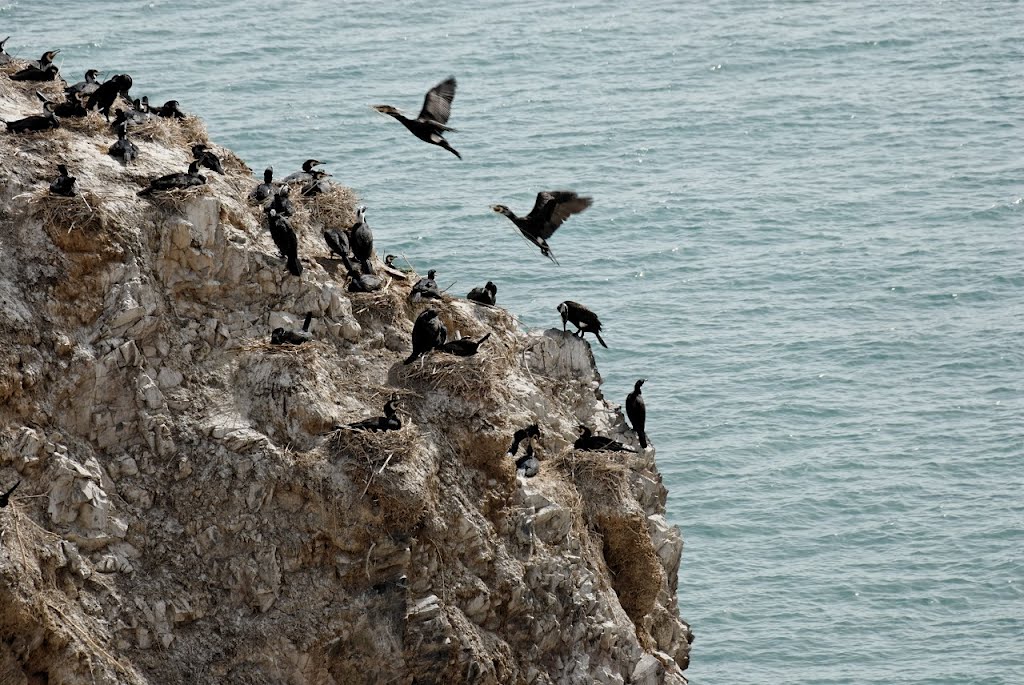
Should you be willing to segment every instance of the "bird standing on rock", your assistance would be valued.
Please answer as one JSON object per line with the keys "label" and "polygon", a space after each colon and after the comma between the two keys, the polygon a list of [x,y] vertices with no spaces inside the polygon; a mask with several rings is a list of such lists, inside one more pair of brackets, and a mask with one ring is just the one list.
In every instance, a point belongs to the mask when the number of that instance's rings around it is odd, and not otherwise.
{"label": "bird standing on rock", "polygon": [[282,185],[275,193],[271,208],[275,210],[279,216],[286,217],[294,215],[294,206],[290,199],[290,188],[286,185]]}
{"label": "bird standing on rock", "polygon": [[250,195],[251,199],[259,203],[264,202],[274,194],[273,181],[273,167],[267,167],[264,172],[263,182],[256,187]]}
{"label": "bird standing on rock", "polygon": [[350,245],[353,255],[360,263],[365,273],[373,273],[369,262],[373,253],[373,233],[365,219],[366,207],[360,205],[357,209],[356,223],[349,230]]}
{"label": "bird standing on rock", "polygon": [[297,237],[286,216],[279,215],[276,209],[271,208],[267,210],[268,226],[272,237],[281,255],[285,257],[287,269],[295,276],[301,276],[303,268],[297,254]]}
{"label": "bird standing on rock", "polygon": [[108,153],[111,157],[120,158],[126,165],[138,158],[138,148],[133,142],[127,139],[127,121],[123,121],[118,128],[118,140],[109,148]]}
{"label": "bird standing on rock", "polygon": [[86,106],[89,110],[96,109],[104,114],[106,121],[110,122],[110,111],[118,96],[122,96],[130,102],[130,98],[128,94],[133,82],[131,77],[126,74],[115,74],[96,89],[88,98]]}
{"label": "bird standing on rock", "polygon": [[73,197],[77,194],[75,189],[76,177],[70,176],[66,165],[58,163],[57,167],[59,175],[50,185],[49,190],[50,194],[68,197]]}
{"label": "bird standing on rock", "polygon": [[308,333],[312,318],[312,312],[308,312],[306,316],[301,330],[288,330],[282,327],[275,328],[272,332],[270,344],[275,345],[287,344],[298,345],[313,339],[309,331]]}
{"label": "bird standing on rock", "polygon": [[410,292],[409,297],[410,301],[415,302],[425,299],[434,299],[439,300],[443,299],[442,294],[435,280],[436,270],[430,269],[426,277],[418,280],[414,285]]}
{"label": "bird standing on rock", "polygon": [[493,306],[495,305],[497,288],[493,282],[489,281],[482,287],[473,288],[467,295],[467,299],[482,304]]}
{"label": "bird standing on rock", "polygon": [[224,170],[220,160],[206,145],[201,143],[192,145],[191,149],[194,158],[201,167],[205,167],[224,176]]}
{"label": "bird standing on rock", "polygon": [[447,329],[443,322],[438,318],[438,312],[433,309],[427,309],[420,313],[415,321],[412,333],[412,354],[403,362],[406,366],[430,351],[439,348],[444,344],[447,337]]}
{"label": "bird standing on rock", "polygon": [[641,448],[646,450],[648,443],[645,431],[646,415],[646,409],[644,400],[641,393],[641,386],[645,383],[646,379],[640,379],[636,381],[633,392],[627,395],[625,406],[627,415],[637,436]]}
{"label": "bird standing on rock", "polygon": [[456,81],[454,77],[450,77],[433,88],[426,94],[421,111],[416,119],[410,119],[390,105],[375,105],[373,108],[380,113],[391,116],[400,122],[419,139],[446,149],[461,159],[461,154],[451,147],[442,134],[446,132],[455,132],[455,130],[447,125],[456,88]]}
{"label": "bird standing on rock", "polygon": [[557,309],[561,316],[563,324],[563,332],[566,332],[566,322],[572,322],[577,328],[575,335],[582,339],[584,333],[589,332],[594,334],[603,347],[608,347],[600,336],[602,325],[596,314],[581,304],[571,301],[564,301],[558,305]]}
{"label": "bird standing on rock", "polygon": [[492,205],[491,209],[506,216],[514,223],[524,237],[541,249],[542,254],[558,264],[547,242],[558,228],[572,215],[580,212],[592,205],[592,198],[578,196],[574,191],[542,191],[537,195],[533,209],[524,217],[519,217],[503,204]]}

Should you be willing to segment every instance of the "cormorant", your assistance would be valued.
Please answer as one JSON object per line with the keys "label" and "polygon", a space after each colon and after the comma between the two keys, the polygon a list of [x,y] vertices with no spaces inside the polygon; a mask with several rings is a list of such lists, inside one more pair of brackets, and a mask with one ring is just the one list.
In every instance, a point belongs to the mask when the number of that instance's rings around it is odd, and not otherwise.
{"label": "cormorant", "polygon": [[467,299],[486,305],[495,305],[497,288],[493,282],[489,281],[482,287],[473,288],[467,295]]}
{"label": "cormorant", "polygon": [[491,209],[508,217],[516,226],[524,237],[541,249],[542,254],[558,264],[547,242],[558,228],[572,215],[581,212],[592,204],[592,198],[579,196],[573,191],[543,191],[538,193],[533,209],[524,217],[519,217],[503,204],[492,205]]}
{"label": "cormorant", "polygon": [[14,58],[5,51],[5,43],[9,40],[10,36],[8,36],[1,41],[0,42],[0,65],[5,65],[10,63]]}
{"label": "cormorant", "polygon": [[438,312],[433,309],[426,309],[417,316],[412,333],[412,353],[403,363],[407,365],[434,349],[441,347],[447,338],[447,329],[438,316]]}
{"label": "cormorant", "polygon": [[377,275],[370,273],[361,273],[348,263],[346,263],[350,279],[347,290],[351,292],[373,292],[381,289],[385,282]]}
{"label": "cormorant", "polygon": [[103,83],[89,96],[86,106],[88,110],[97,109],[104,114],[106,120],[110,122],[110,110],[119,95],[130,101],[128,92],[132,85],[132,78],[126,74],[116,74]]}
{"label": "cormorant", "polygon": [[440,347],[440,351],[454,355],[464,357],[476,354],[480,345],[490,337],[491,333],[487,333],[478,341],[474,341],[468,338],[461,338],[444,342]]}
{"label": "cormorant", "polygon": [[612,439],[601,436],[594,436],[588,427],[580,425],[581,435],[574,443],[574,449],[582,451],[620,451],[631,452],[635,451]]}
{"label": "cormorant", "polygon": [[220,160],[214,153],[210,151],[206,145],[200,143],[192,146],[191,150],[194,158],[201,167],[205,167],[224,176],[224,170]]}
{"label": "cormorant", "polygon": [[412,272],[412,268],[404,267],[395,266],[394,261],[397,257],[397,255],[387,254],[384,260],[385,266],[398,272],[402,274],[408,274]]}
{"label": "cormorant", "polygon": [[332,174],[319,170],[312,170],[313,177],[308,183],[304,184],[301,192],[302,196],[311,197],[328,192],[331,188],[331,184],[328,178]]}
{"label": "cormorant", "polygon": [[[384,416],[370,418],[351,424],[347,427],[353,430],[363,430],[375,432],[381,431],[398,430],[401,428],[401,421],[397,411],[397,406],[399,402],[398,397],[393,395],[384,406],[383,410]],[[335,430],[345,427],[343,426],[334,426]]]}
{"label": "cormorant", "polygon": [[297,254],[297,237],[287,218],[281,215],[271,207],[267,212],[268,224],[271,235],[282,256],[286,257],[286,266],[291,273],[296,276],[302,276],[302,265]]}
{"label": "cormorant", "polygon": [[290,188],[286,185],[282,185],[275,193],[271,206],[278,214],[285,217],[294,215],[294,206],[290,199]]}
{"label": "cormorant", "polygon": [[161,117],[182,119],[186,118],[186,114],[180,110],[180,103],[176,100],[168,100],[161,106],[154,107],[150,105],[150,112],[155,114]]}
{"label": "cormorant", "polygon": [[117,131],[118,135],[118,140],[110,146],[108,153],[110,156],[121,159],[123,163],[128,164],[134,161],[138,156],[138,148],[134,143],[127,139],[127,129],[128,125],[126,121],[120,124]]}
{"label": "cormorant", "polygon": [[446,149],[461,159],[461,155],[443,137],[443,132],[452,132],[456,130],[447,126],[452,101],[456,90],[456,81],[453,76],[433,87],[426,95],[423,106],[416,119],[409,119],[394,107],[387,105],[377,105],[373,108],[379,112],[391,116],[400,122],[419,139]]}
{"label": "cormorant", "polygon": [[509,456],[515,456],[521,443],[525,440],[529,442],[536,437],[540,437],[540,430],[538,424],[534,423],[524,428],[518,429],[514,434],[512,443],[508,451]]}
{"label": "cormorant", "polygon": [[347,233],[334,229],[328,229],[323,232],[324,239],[329,248],[330,252],[346,261],[346,267],[350,266],[348,259],[349,254],[351,250]]}
{"label": "cormorant", "polygon": [[21,480],[19,480],[8,490],[4,493],[0,495],[0,508],[4,508],[8,506],[11,495],[14,491],[20,484]]}
{"label": "cormorant", "polygon": [[65,101],[61,103],[57,103],[49,99],[46,95],[39,91],[36,91],[37,98],[43,103],[52,105],[54,113],[57,117],[82,117],[86,116],[88,112],[85,108],[80,95],[76,94],[68,95]]}
{"label": "cormorant", "polygon": [[202,185],[206,183],[206,177],[198,173],[198,164],[194,160],[189,166],[187,172],[179,172],[169,174],[150,180],[150,186],[138,192],[138,196],[145,196],[151,194],[156,191],[168,191],[186,188],[194,186]]}
{"label": "cormorant", "polygon": [[427,277],[419,279],[414,285],[409,295],[409,299],[414,302],[424,299],[443,299],[442,294],[437,285],[435,279],[436,270],[430,269],[428,273]]}
{"label": "cormorant", "polygon": [[353,255],[363,267],[364,272],[373,272],[369,262],[373,252],[373,236],[372,231],[365,219],[366,207],[361,205],[357,209],[356,223],[349,229],[350,245]]}
{"label": "cormorant", "polygon": [[273,181],[273,167],[266,167],[263,177],[264,181],[255,188],[250,197],[256,202],[261,203],[265,201],[274,194]]}
{"label": "cormorant", "polygon": [[625,406],[627,415],[637,436],[641,448],[646,450],[648,443],[645,431],[646,411],[645,403],[641,393],[641,387],[645,382],[646,379],[640,379],[636,381],[633,392],[627,395]]}
{"label": "cormorant", "polygon": [[40,69],[44,69],[52,63],[57,54],[58,54],[62,51],[59,49],[44,52],[39,60],[28,60],[28,66]]}
{"label": "cormorant", "polygon": [[73,197],[77,194],[75,189],[76,177],[70,176],[66,165],[58,163],[57,168],[59,175],[56,179],[51,182],[49,189],[51,194],[67,197]]}
{"label": "cormorant", "polygon": [[[302,165],[302,171],[291,174],[285,177],[282,181],[284,183],[307,183],[314,180],[314,167],[323,163],[315,159],[307,159]],[[330,175],[325,172],[320,171],[321,174]]]}
{"label": "cormorant", "polygon": [[34,115],[16,121],[6,122],[7,130],[12,133],[36,132],[59,127],[59,121],[54,112],[55,106],[49,102],[44,104],[44,110],[46,113],[42,115]]}
{"label": "cormorant", "polygon": [[85,72],[84,80],[67,87],[65,92],[69,98],[76,94],[80,94],[84,96],[90,95],[98,89],[100,85],[97,81],[97,77],[99,73],[97,69],[90,69]]}
{"label": "cormorant", "polygon": [[282,327],[275,328],[272,332],[271,339],[271,345],[277,345],[286,344],[299,345],[312,339],[312,335],[308,332],[312,317],[312,312],[308,312],[306,316],[301,330],[287,330]]}
{"label": "cormorant", "polygon": [[540,463],[534,454],[534,450],[532,444],[528,444],[526,448],[523,456],[516,461],[516,471],[522,471],[525,477],[530,478],[536,476],[539,471]]}
{"label": "cormorant", "polygon": [[17,72],[10,76],[11,81],[34,81],[38,82],[47,81],[52,81],[58,79],[59,68],[55,64],[50,64],[43,68],[29,66]]}
{"label": "cormorant", "polygon": [[571,301],[564,301],[558,305],[557,309],[561,316],[563,324],[563,333],[566,329],[566,322],[572,322],[577,328],[575,334],[582,339],[584,333],[589,332],[594,334],[603,347],[608,347],[600,335],[602,325],[596,314],[581,304]]}

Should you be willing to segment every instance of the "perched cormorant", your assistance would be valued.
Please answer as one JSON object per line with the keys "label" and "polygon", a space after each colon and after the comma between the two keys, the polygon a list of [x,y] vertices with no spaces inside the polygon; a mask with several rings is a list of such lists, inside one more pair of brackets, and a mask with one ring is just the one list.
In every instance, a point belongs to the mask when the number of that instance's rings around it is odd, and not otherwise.
{"label": "perched cormorant", "polygon": [[58,49],[44,52],[39,60],[28,60],[28,66],[40,69],[44,69],[52,63],[57,54],[58,54],[62,51]]}
{"label": "perched cormorant", "polygon": [[646,379],[640,379],[636,381],[633,392],[627,395],[625,406],[627,415],[637,436],[641,448],[646,450],[648,443],[645,431],[646,411],[645,403],[641,393],[641,387],[645,382]]}
{"label": "perched cormorant", "polygon": [[534,438],[540,437],[540,430],[538,424],[534,423],[524,428],[518,429],[514,434],[512,443],[508,451],[509,456],[516,456],[520,445],[524,440],[529,443]]}
{"label": "perched cormorant", "polygon": [[[293,173],[285,177],[282,181],[284,183],[308,183],[314,179],[314,167],[323,163],[315,159],[307,159],[302,165],[302,171]],[[327,172],[319,172],[325,174]]]}
{"label": "perched cormorant", "polygon": [[191,150],[194,158],[201,167],[205,167],[222,175],[224,174],[224,170],[220,160],[214,153],[210,151],[206,145],[200,143],[192,146]]}
{"label": "perched cormorant", "polygon": [[416,302],[422,299],[443,299],[442,294],[437,285],[435,278],[436,270],[430,269],[428,273],[427,277],[419,279],[414,285],[410,292],[409,297],[411,301]]}
{"label": "perched cormorant", "polygon": [[39,91],[36,91],[37,98],[43,103],[52,105],[54,113],[57,117],[84,117],[88,113],[83,103],[80,95],[76,94],[67,95],[65,102],[57,103],[49,99],[46,95]]}
{"label": "perched cormorant", "polygon": [[168,100],[161,106],[154,107],[150,105],[150,112],[155,114],[161,117],[182,119],[186,118],[186,114],[180,110],[180,103],[176,100]]}
{"label": "perched cormorant", "polygon": [[373,272],[369,262],[373,252],[373,233],[365,219],[366,207],[360,205],[357,209],[356,223],[349,230],[350,245],[353,255],[362,265],[364,272]]}
{"label": "perched cormorant", "polygon": [[579,196],[573,191],[543,191],[538,193],[533,209],[524,217],[519,217],[506,206],[501,204],[493,205],[491,209],[508,217],[516,226],[524,237],[541,249],[542,254],[558,264],[547,242],[558,228],[572,215],[581,212],[592,204],[592,198]]}
{"label": "perched cormorant", "polygon": [[285,217],[294,215],[294,206],[290,199],[290,188],[286,185],[282,185],[275,193],[271,206],[278,214]]}
{"label": "perched cormorant", "polygon": [[323,232],[324,239],[329,248],[330,252],[346,261],[346,266],[349,266],[348,257],[351,250],[347,233],[334,229],[328,229]]}
{"label": "perched cormorant", "polygon": [[563,333],[566,329],[566,322],[572,322],[577,328],[575,334],[582,339],[584,333],[589,332],[594,334],[603,347],[608,347],[600,335],[602,325],[596,314],[581,304],[571,301],[564,301],[558,305],[557,309],[561,316],[563,324]]}
{"label": "perched cormorant", "polygon": [[11,36],[8,36],[1,41],[0,42],[0,65],[5,65],[10,63],[14,58],[5,51],[5,45]]}
{"label": "perched cormorant", "polygon": [[206,183],[206,177],[198,173],[198,164],[194,160],[189,166],[187,172],[179,172],[169,174],[150,180],[150,186],[138,192],[138,196],[145,196],[151,194],[156,191],[168,191],[187,188],[193,186],[202,185]]}
{"label": "perched cormorant", "polygon": [[89,97],[86,105],[88,110],[97,109],[104,114],[105,118],[109,123],[111,108],[119,95],[130,101],[128,92],[132,85],[132,78],[126,74],[116,74],[100,85]]}
{"label": "perched cormorant", "polygon": [[439,348],[444,344],[447,337],[447,328],[438,316],[438,312],[433,309],[426,309],[417,316],[412,333],[412,354],[403,362],[406,366],[430,351]]}
{"label": "perched cormorant", "polygon": [[70,176],[66,165],[58,163],[57,168],[59,175],[56,179],[52,181],[49,187],[49,192],[52,194],[67,197],[73,197],[77,194],[75,189],[76,177]]}
{"label": "perched cormorant", "polygon": [[97,81],[97,77],[99,73],[97,69],[90,69],[85,72],[84,80],[67,87],[65,92],[69,98],[76,94],[80,94],[84,96],[90,95],[98,89],[100,85]]}
{"label": "perched cormorant", "polygon": [[493,282],[489,281],[482,287],[473,288],[467,295],[467,299],[486,305],[495,305],[497,288]]}
{"label": "perched cormorant", "polygon": [[477,353],[479,346],[490,337],[491,333],[487,333],[478,341],[474,341],[468,338],[461,338],[444,342],[439,348],[442,352],[462,357],[471,356]]}
{"label": "perched cormorant", "polygon": [[635,451],[614,440],[606,437],[593,435],[591,429],[580,424],[581,435],[574,443],[574,449],[582,451],[619,451],[632,452]]}
{"label": "perched cormorant", "polygon": [[59,127],[59,121],[54,112],[55,106],[50,102],[44,103],[44,115],[34,115],[16,121],[6,122],[7,130],[12,133],[36,132]]}
{"label": "perched cormorant", "polygon": [[311,197],[331,191],[331,184],[328,178],[332,174],[319,170],[312,170],[313,177],[308,183],[304,184],[301,192],[302,196]]}
{"label": "perched cormorant", "polygon": [[53,64],[49,64],[45,67],[41,68],[29,66],[9,76],[12,81],[32,81],[39,82],[56,80],[58,78],[59,68]]}
{"label": "perched cormorant", "polygon": [[117,129],[118,136],[118,140],[110,146],[108,153],[111,157],[119,158],[123,163],[128,164],[134,161],[138,156],[138,149],[136,145],[127,138],[127,122],[122,122]]}
{"label": "perched cormorant", "polygon": [[456,130],[446,125],[450,115],[451,104],[456,90],[456,81],[453,76],[433,87],[426,95],[422,109],[416,119],[409,119],[394,107],[387,105],[377,105],[373,108],[379,112],[391,116],[400,122],[419,139],[446,149],[461,159],[461,155],[443,137],[443,132],[452,132]]}
{"label": "perched cormorant", "polygon": [[532,444],[528,444],[526,448],[523,456],[516,461],[516,471],[522,471],[525,477],[530,478],[536,476],[539,471],[540,463],[534,454],[534,450]]}
{"label": "perched cormorant", "polygon": [[273,181],[273,167],[266,167],[263,177],[264,181],[255,188],[250,197],[256,202],[261,203],[265,201],[274,194]]}
{"label": "perched cormorant", "polygon": [[20,484],[21,480],[19,480],[8,490],[2,494],[0,494],[0,508],[4,508],[8,506],[11,495],[14,491]]}
{"label": "perched cormorant", "polygon": [[308,312],[306,316],[301,330],[287,330],[282,327],[275,328],[272,332],[271,339],[271,345],[277,345],[286,344],[299,345],[312,339],[309,329],[312,318],[312,312]]}
{"label": "perched cormorant", "polygon": [[396,266],[393,261],[397,258],[397,255],[387,254],[384,260],[385,266],[404,275],[412,272],[412,268]]}
{"label": "perched cormorant", "polygon": [[282,256],[286,257],[286,266],[291,273],[296,276],[302,276],[302,265],[297,254],[297,237],[287,218],[281,215],[271,207],[267,212],[268,224],[271,235]]}
{"label": "perched cormorant", "polygon": [[378,276],[372,273],[361,273],[348,263],[347,257],[345,259],[350,279],[347,290],[351,292],[373,292],[379,290],[383,287],[384,281]]}
{"label": "perched cormorant", "polygon": [[[398,397],[393,395],[384,406],[383,410],[384,416],[370,418],[351,424],[347,427],[353,430],[363,430],[375,432],[380,431],[399,430],[401,427],[401,421],[397,411],[397,406],[399,402]],[[343,428],[345,426],[334,426],[335,430]]]}

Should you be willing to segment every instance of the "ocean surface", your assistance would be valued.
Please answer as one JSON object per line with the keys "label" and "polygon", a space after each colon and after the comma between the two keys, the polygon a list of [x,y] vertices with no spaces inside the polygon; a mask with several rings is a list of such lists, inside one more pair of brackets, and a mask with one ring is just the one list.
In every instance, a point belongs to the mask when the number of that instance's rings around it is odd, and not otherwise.
{"label": "ocean surface", "polygon": [[[283,176],[313,156],[364,199],[378,243],[463,293],[489,279],[499,284],[498,300],[530,328],[558,325],[557,304],[567,298],[585,303],[601,315],[610,349],[596,348],[607,396],[621,403],[637,377],[646,377],[649,429],[670,494],[669,513],[686,538],[680,581],[680,609],[696,633],[689,676],[694,684],[1024,684],[1024,34],[1024,2],[721,0],[717,2],[367,2],[24,0],[0,4],[0,35],[13,34],[7,50],[33,58],[54,47],[71,82],[91,67],[133,75],[133,92],[159,102],[173,98],[205,119],[212,136],[260,171],[270,163]],[[525,214],[538,190],[568,188],[594,196],[593,208],[567,222],[550,242],[562,266],[550,264],[489,206],[499,201]],[[386,102],[415,115],[426,90],[450,74],[459,79],[449,138],[465,161],[419,141],[368,106]]]}

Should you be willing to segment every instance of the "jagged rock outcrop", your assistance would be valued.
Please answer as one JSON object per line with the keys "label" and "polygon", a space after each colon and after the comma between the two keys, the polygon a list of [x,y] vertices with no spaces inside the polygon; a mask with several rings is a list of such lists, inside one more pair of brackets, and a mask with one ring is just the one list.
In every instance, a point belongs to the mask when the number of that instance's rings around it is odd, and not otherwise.
{"label": "jagged rock outcrop", "polygon": [[[557,330],[523,333],[506,312],[450,298],[436,305],[450,332],[492,336],[476,357],[429,356],[405,367],[412,321],[422,306],[407,303],[409,282],[392,279],[382,293],[348,294],[340,268],[322,244],[321,229],[351,224],[353,197],[345,188],[300,203],[294,222],[306,268],[301,278],[289,275],[247,194],[256,182],[239,158],[217,147],[228,173],[210,174],[208,185],[162,198],[138,198],[148,178],[186,167],[191,142],[209,142],[198,120],[158,120],[134,130],[140,160],[127,168],[104,153],[115,137],[96,113],[46,133],[0,137],[0,488],[23,479],[9,507],[0,510],[0,683],[682,683],[692,635],[678,616],[675,585],[683,541],[664,516],[665,492],[651,451],[624,454],[572,452],[579,422],[635,446],[618,410],[604,401],[589,344]],[[541,474],[525,480],[505,453],[515,428],[539,422]],[[392,393],[402,398],[402,430],[361,434],[331,428],[377,414]],[[0,76],[0,118],[13,119],[37,111],[32,90]],[[313,312],[312,343],[272,348],[268,333],[277,326],[297,328],[306,311]],[[60,161],[79,179],[80,197],[54,198],[45,190]]]}

